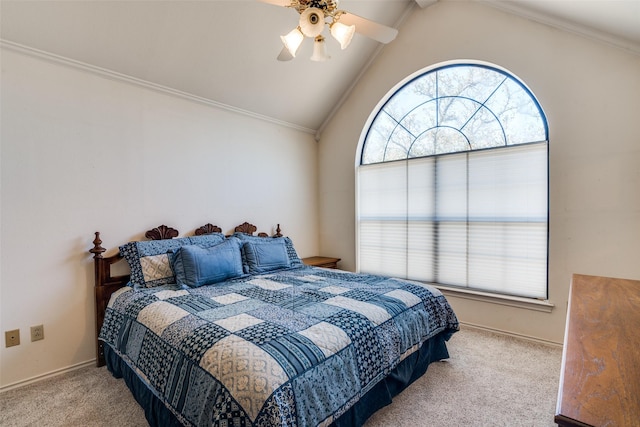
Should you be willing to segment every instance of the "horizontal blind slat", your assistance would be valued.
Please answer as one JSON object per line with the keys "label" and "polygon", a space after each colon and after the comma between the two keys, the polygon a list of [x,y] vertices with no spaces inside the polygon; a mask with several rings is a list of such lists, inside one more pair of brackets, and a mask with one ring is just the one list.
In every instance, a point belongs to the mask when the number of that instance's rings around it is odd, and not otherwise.
{"label": "horizontal blind slat", "polygon": [[507,147],[503,149],[463,153],[358,167],[358,252],[361,271],[465,287],[486,291],[546,299],[548,235],[547,143],[541,143]]}

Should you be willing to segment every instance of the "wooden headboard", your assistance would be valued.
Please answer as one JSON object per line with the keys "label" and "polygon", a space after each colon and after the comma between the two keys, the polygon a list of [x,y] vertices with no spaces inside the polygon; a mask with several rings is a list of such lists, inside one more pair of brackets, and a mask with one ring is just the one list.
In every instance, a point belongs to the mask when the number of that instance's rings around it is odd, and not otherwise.
{"label": "wooden headboard", "polygon": [[[95,232],[95,238],[93,242],[94,247],[88,251],[94,255],[95,286],[96,332],[96,366],[105,366],[104,352],[102,344],[98,339],[104,320],[106,309],[112,294],[117,290],[128,284],[130,280],[130,275],[111,275],[111,266],[124,258],[120,253],[107,257],[101,255],[107,250],[101,246],[100,232]],[[179,235],[178,230],[165,225],[161,225],[145,232],[145,238],[152,240],[158,240],[171,239]],[[195,230],[195,235],[202,235],[222,232],[221,228],[208,222]],[[257,231],[257,227],[251,223],[245,222],[234,228],[234,232],[239,232],[252,235]],[[282,237],[280,226],[278,223],[275,234],[271,237]],[[262,232],[257,235],[263,237],[270,237],[267,233]]]}

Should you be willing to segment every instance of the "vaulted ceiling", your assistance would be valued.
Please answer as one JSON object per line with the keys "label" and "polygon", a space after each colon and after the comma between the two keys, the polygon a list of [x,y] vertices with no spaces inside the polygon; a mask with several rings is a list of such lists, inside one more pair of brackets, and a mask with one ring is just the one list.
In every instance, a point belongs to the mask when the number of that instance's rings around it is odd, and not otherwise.
{"label": "vaulted ceiling", "polygon": [[[6,47],[76,64],[81,67],[109,75],[122,77],[199,99],[203,102],[237,110],[313,133],[320,130],[363,71],[384,45],[357,34],[344,52],[330,36],[326,38],[331,60],[319,63],[310,61],[312,42],[307,38],[294,61],[284,62],[275,60],[282,47],[279,35],[285,34],[297,25],[298,15],[294,10],[266,4],[256,0],[208,1],[173,0],[169,1],[141,0],[45,1],[1,0],[0,5],[2,43]],[[476,1],[534,20],[599,39],[640,55],[640,0],[467,0]],[[339,3],[340,8],[369,19],[401,30],[403,20],[417,7],[429,7],[437,0],[344,0]]]}

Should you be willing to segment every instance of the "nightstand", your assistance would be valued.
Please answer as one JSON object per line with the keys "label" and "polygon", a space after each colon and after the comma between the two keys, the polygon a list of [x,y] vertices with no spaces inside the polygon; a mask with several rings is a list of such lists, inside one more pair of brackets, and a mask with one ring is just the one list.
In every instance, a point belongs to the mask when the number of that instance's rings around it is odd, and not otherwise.
{"label": "nightstand", "polygon": [[302,261],[305,264],[311,266],[330,268],[337,269],[337,263],[342,259],[338,258],[328,257],[316,256],[312,256],[314,257],[303,258]]}

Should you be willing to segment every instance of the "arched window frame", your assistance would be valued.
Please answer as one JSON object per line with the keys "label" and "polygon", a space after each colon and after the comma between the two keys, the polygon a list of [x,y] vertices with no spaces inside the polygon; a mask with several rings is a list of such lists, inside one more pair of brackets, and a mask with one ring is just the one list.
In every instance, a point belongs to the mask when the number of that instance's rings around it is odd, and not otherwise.
{"label": "arched window frame", "polygon": [[[410,156],[411,148],[407,150],[405,158],[393,158],[389,160],[365,162],[365,151],[368,138],[377,117],[381,114],[385,114],[384,109],[404,88],[427,75],[455,67],[477,67],[491,70],[505,77],[510,83],[514,83],[527,94],[533,103],[541,121],[539,132],[542,137],[535,141],[520,142],[510,145],[504,128],[501,124],[501,132],[505,135],[503,146],[537,144],[544,144],[545,158],[545,197],[544,282],[544,296],[541,291],[531,298],[546,300],[548,296],[548,148],[549,134],[547,118],[540,104],[533,93],[523,81],[509,71],[496,65],[478,61],[466,61],[453,61],[439,64],[420,70],[406,78],[389,91],[372,112],[362,132],[356,155],[356,230],[357,266],[359,271],[366,271],[361,269],[361,237],[362,231],[360,221],[360,185],[359,170],[361,166],[380,164],[394,162],[409,162],[413,160],[429,158],[443,158],[466,152],[488,151],[494,150],[496,146],[488,147],[481,147],[474,150],[462,150],[451,153],[436,153],[414,157]],[[408,107],[404,117],[421,106],[417,105]],[[521,296],[517,292],[513,294],[509,291],[500,290],[495,293],[502,294]],[[486,102],[470,99],[470,101],[478,104],[480,110]],[[494,112],[489,111],[499,124],[499,119]],[[402,125],[402,119],[396,121],[396,128]],[[390,271],[388,274],[402,276],[395,271]],[[409,274],[404,274],[405,278],[416,279]],[[467,285],[472,290],[483,290],[482,288],[478,289]],[[387,273],[384,271],[371,271],[377,273]],[[410,240],[409,236],[403,237]],[[450,286],[446,282],[444,286]],[[468,144],[469,139],[465,138]],[[410,146],[415,143],[415,139]]]}

